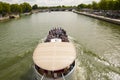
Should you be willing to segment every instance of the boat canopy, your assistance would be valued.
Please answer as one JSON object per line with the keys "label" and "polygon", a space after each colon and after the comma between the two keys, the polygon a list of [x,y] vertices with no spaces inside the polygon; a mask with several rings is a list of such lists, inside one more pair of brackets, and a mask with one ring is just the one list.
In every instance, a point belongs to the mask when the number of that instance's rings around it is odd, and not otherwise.
{"label": "boat canopy", "polygon": [[71,65],[74,61],[76,57],[76,51],[74,45],[70,42],[50,42],[48,43],[40,43],[35,50],[33,54],[33,60],[36,65],[41,68],[47,70],[51,71],[55,71],[63,69]]}

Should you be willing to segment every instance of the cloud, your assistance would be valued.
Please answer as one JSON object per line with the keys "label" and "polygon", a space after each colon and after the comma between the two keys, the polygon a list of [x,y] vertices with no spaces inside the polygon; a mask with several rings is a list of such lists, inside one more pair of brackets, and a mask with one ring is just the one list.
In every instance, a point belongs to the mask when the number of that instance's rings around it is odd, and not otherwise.
{"label": "cloud", "polygon": [[13,3],[18,3],[19,0],[0,0],[0,1],[4,2]]}
{"label": "cloud", "polygon": [[36,4],[38,4],[40,6],[51,6],[64,5],[77,5],[81,3],[91,3],[93,1],[100,1],[98,0],[0,0],[0,1],[12,3],[20,3],[27,2],[31,4],[31,5]]}

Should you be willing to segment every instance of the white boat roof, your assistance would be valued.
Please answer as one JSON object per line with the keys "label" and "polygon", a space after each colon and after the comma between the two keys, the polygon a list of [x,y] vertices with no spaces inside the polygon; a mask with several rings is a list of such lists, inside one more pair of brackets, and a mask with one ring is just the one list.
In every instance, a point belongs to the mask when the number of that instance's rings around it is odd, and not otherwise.
{"label": "white boat roof", "polygon": [[33,60],[36,65],[43,69],[53,71],[60,70],[66,68],[68,65],[69,67],[71,63],[72,64],[76,57],[76,52],[75,48],[73,44],[69,42],[48,42],[46,43],[40,43],[35,50],[33,54]]}

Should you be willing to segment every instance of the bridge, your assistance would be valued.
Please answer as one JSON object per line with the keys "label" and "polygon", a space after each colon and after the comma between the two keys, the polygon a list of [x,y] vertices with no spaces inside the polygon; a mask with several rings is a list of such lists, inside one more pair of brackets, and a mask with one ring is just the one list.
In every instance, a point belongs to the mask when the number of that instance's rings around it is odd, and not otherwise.
{"label": "bridge", "polygon": [[35,13],[40,12],[45,12],[58,11],[71,11],[75,9],[76,8],[70,7],[72,8],[59,8],[53,7],[55,8],[51,8],[41,9],[34,10],[31,12]]}

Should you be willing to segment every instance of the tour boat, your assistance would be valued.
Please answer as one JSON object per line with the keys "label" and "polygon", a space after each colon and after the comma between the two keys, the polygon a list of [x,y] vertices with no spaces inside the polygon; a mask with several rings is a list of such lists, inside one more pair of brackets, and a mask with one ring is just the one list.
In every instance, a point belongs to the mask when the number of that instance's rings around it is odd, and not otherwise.
{"label": "tour boat", "polygon": [[34,64],[33,68],[34,68],[35,79],[38,80],[74,80],[73,77],[74,72],[75,68],[76,51],[74,45],[69,40],[65,30],[64,30],[60,28],[56,28],[51,30],[50,30],[48,35],[43,43],[38,44],[38,45],[33,54],[33,58]]}

